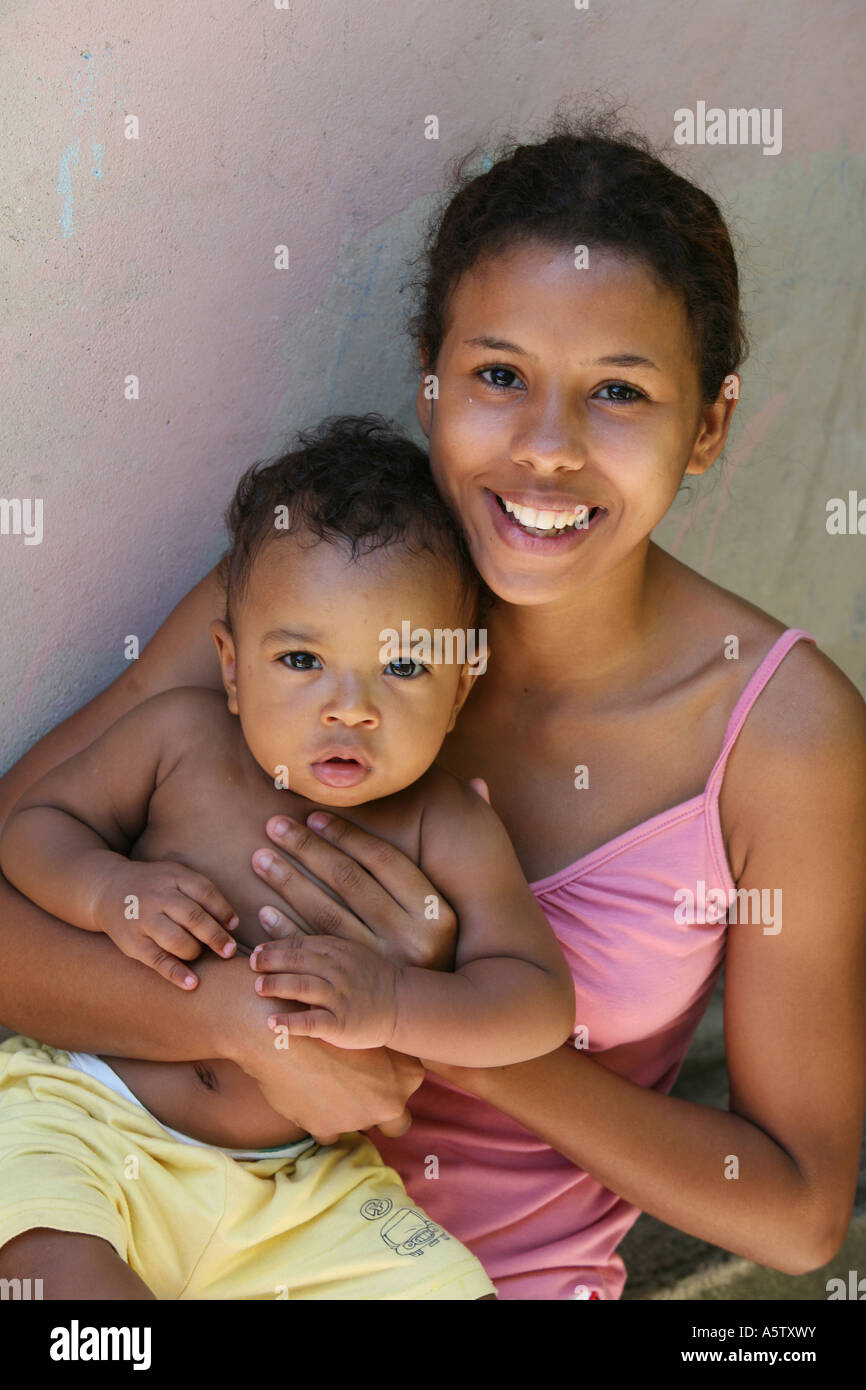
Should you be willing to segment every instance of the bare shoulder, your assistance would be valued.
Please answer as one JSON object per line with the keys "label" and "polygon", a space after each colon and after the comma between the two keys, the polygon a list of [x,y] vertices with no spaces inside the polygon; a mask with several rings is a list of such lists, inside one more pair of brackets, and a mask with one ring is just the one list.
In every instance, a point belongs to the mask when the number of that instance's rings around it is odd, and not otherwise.
{"label": "bare shoulder", "polygon": [[183,686],[157,693],[143,701],[135,708],[150,719],[156,721],[173,723],[179,726],[194,725],[197,719],[212,723],[226,708],[226,697],[224,692],[205,687],[193,686]]}
{"label": "bare shoulder", "polygon": [[422,800],[421,838],[422,852],[434,851],[446,843],[453,858],[460,858],[464,848],[477,854],[485,839],[504,837],[506,833],[499,818],[486,800],[465,781],[458,778],[438,765],[434,765],[416,784],[416,789]]}
{"label": "bare shoulder", "polygon": [[[783,755],[788,760],[801,760],[836,749],[862,750],[866,727],[866,702],[851,680],[814,643],[801,638],[787,651],[754,703],[735,747],[742,762],[742,752]],[[741,691],[787,626],[751,603],[680,565],[689,578],[681,585],[694,623],[713,633],[713,644],[716,649],[720,640],[731,643],[730,668],[742,672],[735,684]],[[685,611],[679,616],[685,625]]]}
{"label": "bare shoulder", "polygon": [[800,762],[832,754],[854,756],[866,753],[866,703],[853,683],[829,657],[808,641],[800,640],[785,655],[753,706],[739,740],[750,749]]}
{"label": "bare shoulder", "polygon": [[722,784],[719,807],[735,880],[750,866],[752,871],[769,862],[798,874],[814,861],[827,865],[839,858],[837,878],[854,869],[866,832],[866,705],[856,687],[824,653],[802,640],[787,653],[753,705],[734,746]]}
{"label": "bare shoulder", "polygon": [[160,692],[137,705],[124,716],[127,738],[150,737],[166,746],[182,751],[205,745],[212,751],[223,737],[229,735],[233,726],[233,717],[228,713],[225,694],[205,687],[186,686]]}
{"label": "bare shoulder", "polygon": [[652,572],[660,597],[659,607],[665,611],[667,624],[681,644],[685,639],[697,652],[705,645],[716,659],[721,644],[735,638],[736,660],[742,669],[756,664],[785,629],[785,624],[747,600],[700,574],[666,552],[656,549],[653,555]]}
{"label": "bare shoulder", "polygon": [[[782,747],[790,757],[797,755],[794,739],[800,750],[862,736],[866,705],[857,688],[832,660],[813,643],[802,639],[789,650],[755,702],[738,743]],[[715,664],[722,649],[733,678],[732,690],[740,691],[788,626],[749,601],[724,589],[666,554],[664,561],[666,580],[677,596],[671,605],[671,622],[680,638],[690,633],[697,652],[704,638],[707,656]]]}
{"label": "bare shoulder", "polygon": [[[720,805],[725,828],[754,821],[765,804],[764,789],[778,800],[840,793],[857,799],[866,771],[866,702],[851,680],[813,643],[801,638],[788,650],[753,704],[731,752],[723,781]],[[728,714],[765,657],[786,630],[786,625],[751,603],[698,574],[664,553],[656,564],[661,586],[668,597],[668,621],[679,642],[690,646],[693,665],[718,672],[720,665],[728,672],[720,694]]]}

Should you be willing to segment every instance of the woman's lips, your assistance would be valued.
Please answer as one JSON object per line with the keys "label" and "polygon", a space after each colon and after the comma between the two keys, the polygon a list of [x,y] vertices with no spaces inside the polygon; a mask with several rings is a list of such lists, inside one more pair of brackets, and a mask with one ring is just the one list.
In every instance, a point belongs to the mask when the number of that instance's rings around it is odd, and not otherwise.
{"label": "woman's lips", "polygon": [[371,769],[354,758],[346,759],[331,758],[310,764],[314,776],[325,785],[336,788],[342,788],[357,785],[368,775]]}
{"label": "woman's lips", "polygon": [[[524,527],[505,510],[497,493],[485,488],[483,492],[486,505],[497,534],[511,548],[526,552],[550,555],[572,549],[581,544],[608,514],[604,507],[590,508],[587,523],[563,529],[550,536],[535,535]],[[537,511],[543,514],[545,508],[538,506]]]}

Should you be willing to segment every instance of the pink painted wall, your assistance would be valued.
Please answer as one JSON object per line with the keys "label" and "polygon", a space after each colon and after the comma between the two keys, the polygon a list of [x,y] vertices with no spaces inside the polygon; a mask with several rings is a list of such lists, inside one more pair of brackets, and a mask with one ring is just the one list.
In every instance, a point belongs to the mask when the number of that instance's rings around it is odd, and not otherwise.
{"label": "pink painted wall", "polygon": [[[663,523],[659,537],[686,560],[791,622],[812,628],[830,654],[866,686],[866,536],[827,536],[825,500],[866,484],[862,444],[862,339],[857,294],[863,173],[863,12],[857,3],[630,0],[576,7],[568,0],[439,0],[434,4],[293,0],[287,11],[266,0],[200,5],[8,1],[0,19],[3,179],[0,207],[0,497],[44,499],[41,544],[1,534],[3,765],[122,669],[124,637],[144,639],[220,552],[222,511],[239,472],[298,426],[334,409],[378,409],[412,423],[411,348],[404,335],[406,266],[451,160],[476,143],[487,150],[506,129],[529,136],[561,100],[602,89],[656,139],[671,139],[677,108],[707,105],[783,108],[783,152],[768,158],[753,146],[675,149],[678,166],[701,180],[732,214],[739,230],[754,343],[727,468]],[[290,269],[273,269],[277,244],[289,246]],[[439,141],[424,139],[424,117],[439,117]],[[127,375],[139,377],[140,399],[124,399]],[[123,136],[129,114],[139,119],[139,139]]]}

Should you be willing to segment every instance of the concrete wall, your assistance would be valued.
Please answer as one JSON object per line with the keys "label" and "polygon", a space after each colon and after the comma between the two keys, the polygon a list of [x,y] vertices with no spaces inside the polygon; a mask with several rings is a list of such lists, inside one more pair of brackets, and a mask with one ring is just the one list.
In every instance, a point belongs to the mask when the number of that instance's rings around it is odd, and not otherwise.
{"label": "concrete wall", "polygon": [[[664,0],[589,0],[587,9],[559,0],[437,0],[437,4],[331,0],[177,5],[169,0],[129,8],[108,1],[7,0],[0,21],[0,90],[4,92],[0,259],[0,498],[43,499],[42,543],[0,534],[2,765],[121,670],[126,635],[144,639],[220,552],[221,514],[238,473],[297,426],[333,409],[378,409],[412,424],[411,349],[404,335],[406,265],[452,158],[476,143],[489,150],[504,130],[530,134],[561,99],[601,91],[655,138],[671,139],[676,109],[706,104],[783,109],[783,151],[766,157],[758,146],[673,146],[679,165],[720,197],[739,231],[754,343],[727,468],[676,505],[659,536],[687,561],[814,634],[851,676],[866,686],[866,537],[826,534],[825,501],[866,485],[857,428],[862,410],[862,302],[855,293],[862,237],[863,111],[857,96],[862,33],[856,0],[818,6],[808,0],[677,4]],[[424,118],[439,116],[439,141],[424,139]],[[273,268],[277,244],[289,247],[289,270]],[[124,398],[127,375],[139,377],[139,400]],[[138,117],[139,139],[124,138],[130,115]]]}

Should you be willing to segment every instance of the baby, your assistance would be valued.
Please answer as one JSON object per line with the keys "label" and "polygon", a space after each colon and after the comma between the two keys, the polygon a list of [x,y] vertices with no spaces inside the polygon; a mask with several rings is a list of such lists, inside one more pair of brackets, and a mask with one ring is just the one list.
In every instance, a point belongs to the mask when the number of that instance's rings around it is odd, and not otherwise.
{"label": "baby", "polygon": [[[127,713],[96,742],[36,783],[17,804],[0,839],[0,866],[8,879],[40,906],[77,927],[108,934],[121,950],[180,984],[203,946],[225,956],[249,947],[260,991],[275,1000],[275,1043],[291,1066],[290,1036],[299,1032],[347,1048],[386,1047],[432,1060],[475,1066],[505,1065],[550,1052],[570,1036],[574,1019],[573,982],[556,940],[524,880],[506,833],[487,802],[433,763],[478,673],[454,635],[477,631],[480,584],[419,450],[375,417],[344,417],[301,436],[300,448],[242,478],[229,514],[233,543],[224,563],[227,615],[211,624],[226,694],[191,687],[160,694]],[[116,1173],[103,1180],[122,1222],[95,1221],[93,1171],[83,1203],[52,1167],[43,1208],[19,1229],[57,1225],[51,1202],[75,1214],[60,1228],[106,1236],[128,1262],[135,1247],[142,1279],[162,1297],[176,1297],[182,1268],[196,1269],[196,1297],[270,1297],[275,1237],[296,1237],[279,1266],[292,1297],[478,1298],[493,1289],[473,1257],[417,1210],[366,1139],[348,1134],[335,1146],[322,1147],[232,1062],[168,1063],[61,1053],[33,1045],[35,1066],[88,1088],[87,1123],[112,1127],[125,1157],[141,1148],[176,1175],[175,1187],[142,1172],[118,1202]],[[330,808],[412,857],[457,913],[459,928],[453,972],[406,966],[381,949],[299,929],[294,937],[262,946],[268,904],[286,910],[250,867],[268,817],[284,814],[302,823],[313,810]],[[206,1271],[195,1243],[186,1160],[194,1150],[245,1175],[267,1168],[270,1222],[233,1241],[232,1276]],[[170,1270],[136,1222],[167,1220],[174,1207],[173,1238],[186,1253]],[[277,1202],[273,1174],[283,1167],[291,1197]],[[424,1271],[399,1256],[424,1253]],[[253,1195],[236,1196],[242,1214]]]}

